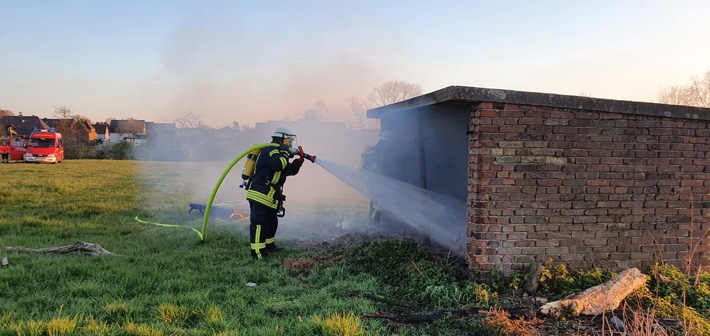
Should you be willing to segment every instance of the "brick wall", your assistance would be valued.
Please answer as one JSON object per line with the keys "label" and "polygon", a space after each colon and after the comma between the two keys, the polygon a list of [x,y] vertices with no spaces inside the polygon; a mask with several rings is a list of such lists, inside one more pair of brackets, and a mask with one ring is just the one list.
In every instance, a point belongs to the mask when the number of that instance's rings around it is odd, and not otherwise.
{"label": "brick wall", "polygon": [[597,267],[615,270],[636,267],[645,269],[660,260],[683,268],[692,253],[694,265],[710,266],[710,219],[707,214],[710,203],[710,121],[518,105],[499,103],[481,103],[473,107],[469,128],[468,258],[476,268],[487,271],[497,268],[507,274],[523,269],[528,263],[545,261],[548,257],[576,268]]}

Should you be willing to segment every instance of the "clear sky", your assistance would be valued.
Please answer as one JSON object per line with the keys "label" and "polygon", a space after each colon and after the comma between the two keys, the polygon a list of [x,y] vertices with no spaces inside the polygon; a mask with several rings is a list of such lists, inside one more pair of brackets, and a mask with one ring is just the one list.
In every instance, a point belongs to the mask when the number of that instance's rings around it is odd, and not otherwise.
{"label": "clear sky", "polygon": [[365,97],[371,89],[388,80],[400,80],[421,85],[425,92],[458,85],[590,96],[594,97],[653,102],[662,87],[686,83],[710,69],[710,1],[657,1],[651,0],[561,1],[430,1],[320,1],[56,0],[0,0],[0,107],[28,115],[51,117],[55,107],[66,106],[96,122],[111,118],[135,118],[158,122],[172,122],[188,110],[201,114],[203,121],[214,128],[232,124],[234,120],[245,126],[264,120],[297,119],[320,101],[327,107],[326,120],[347,120],[352,114],[348,104],[349,96]]}

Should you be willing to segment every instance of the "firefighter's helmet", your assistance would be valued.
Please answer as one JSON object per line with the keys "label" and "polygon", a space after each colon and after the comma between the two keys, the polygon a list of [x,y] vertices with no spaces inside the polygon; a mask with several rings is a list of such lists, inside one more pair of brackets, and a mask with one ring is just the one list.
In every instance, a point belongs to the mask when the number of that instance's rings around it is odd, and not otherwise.
{"label": "firefighter's helmet", "polygon": [[280,143],[287,145],[291,145],[295,142],[296,138],[296,136],[289,128],[283,127],[278,127],[275,131],[271,137],[275,140],[279,139]]}

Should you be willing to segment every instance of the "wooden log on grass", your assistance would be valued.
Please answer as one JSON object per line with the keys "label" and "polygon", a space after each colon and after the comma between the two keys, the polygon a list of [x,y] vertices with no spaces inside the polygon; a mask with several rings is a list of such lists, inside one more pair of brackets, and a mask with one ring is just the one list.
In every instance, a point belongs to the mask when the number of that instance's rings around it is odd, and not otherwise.
{"label": "wooden log on grass", "polygon": [[35,249],[18,246],[14,246],[6,247],[6,252],[31,253],[67,253],[76,251],[81,252],[86,252],[92,256],[107,255],[114,256],[115,254],[105,249],[98,244],[79,241],[72,245],[56,247],[42,248]]}
{"label": "wooden log on grass", "polygon": [[557,317],[566,316],[589,315],[596,315],[616,309],[625,298],[634,291],[644,286],[648,278],[638,268],[629,268],[608,281],[599,285],[589,288],[580,293],[569,296],[563,299],[545,304],[539,309],[543,314]]}

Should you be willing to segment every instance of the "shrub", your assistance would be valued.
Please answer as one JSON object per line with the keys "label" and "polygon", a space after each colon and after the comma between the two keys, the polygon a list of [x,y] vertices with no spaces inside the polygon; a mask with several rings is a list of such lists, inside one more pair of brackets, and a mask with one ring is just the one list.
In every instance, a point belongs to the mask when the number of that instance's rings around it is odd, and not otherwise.
{"label": "shrub", "polygon": [[572,294],[574,278],[570,275],[565,265],[560,263],[556,265],[550,257],[548,260],[541,266],[540,273],[540,290],[549,294],[553,294],[556,299]]}
{"label": "shrub", "polygon": [[98,159],[102,159],[125,160],[132,159],[133,155],[133,147],[132,143],[124,140],[119,142],[105,142],[98,145],[94,147],[93,153],[92,157]]}
{"label": "shrub", "polygon": [[690,277],[685,274],[678,268],[674,266],[665,264],[657,264],[652,268],[651,273],[652,273],[650,287],[658,296],[669,300],[675,304],[680,305],[686,305],[696,310],[707,317],[710,317],[710,274],[701,274],[696,277]]}
{"label": "shrub", "polygon": [[568,270],[564,264],[555,264],[550,257],[541,267],[540,276],[540,290],[545,293],[552,295],[554,299],[559,299],[569,295],[578,293],[586,289],[603,283],[611,279],[617,273],[604,271],[599,268],[595,268],[587,270],[582,270],[572,274]]}

